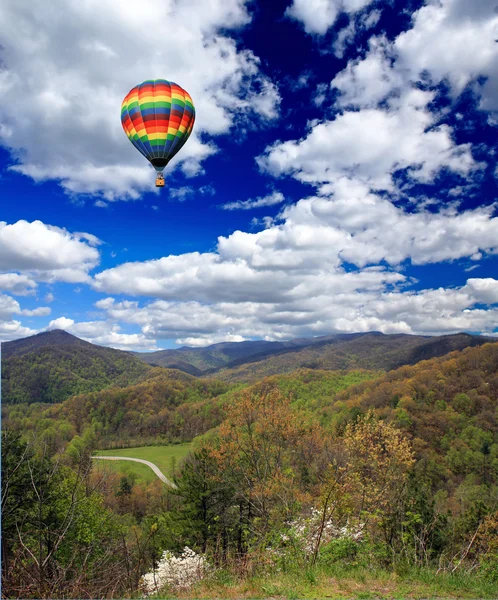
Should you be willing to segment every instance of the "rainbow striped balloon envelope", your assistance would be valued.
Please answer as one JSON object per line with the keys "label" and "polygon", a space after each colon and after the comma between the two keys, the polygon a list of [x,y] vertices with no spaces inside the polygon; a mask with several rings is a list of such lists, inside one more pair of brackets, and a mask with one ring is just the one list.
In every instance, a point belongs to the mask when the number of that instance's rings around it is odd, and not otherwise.
{"label": "rainbow striped balloon envelope", "polygon": [[180,150],[184,146],[192,131],[195,119],[195,109],[190,95],[177,84],[164,79],[157,79],[145,81],[131,89],[123,101],[121,111],[121,120],[123,128],[132,144],[145,156],[160,174],[169,162]]}

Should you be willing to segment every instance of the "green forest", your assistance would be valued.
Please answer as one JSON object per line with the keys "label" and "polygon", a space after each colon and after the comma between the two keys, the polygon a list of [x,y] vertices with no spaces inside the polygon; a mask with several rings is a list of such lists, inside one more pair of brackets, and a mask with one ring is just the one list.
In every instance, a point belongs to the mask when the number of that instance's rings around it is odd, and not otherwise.
{"label": "green forest", "polygon": [[[49,375],[38,397],[23,401],[25,386],[15,384],[10,402],[3,405],[2,452],[2,594],[10,598],[236,597],[323,598],[498,598],[498,343],[488,343],[388,370],[379,367],[330,370],[307,367],[249,382],[198,378],[178,370],[147,366],[130,356],[134,368],[117,369],[111,382],[98,356],[82,378],[81,356],[67,349],[60,368],[77,364],[78,385],[69,388],[58,370]],[[91,456],[101,451],[114,456],[124,447],[126,456],[147,445],[176,487],[170,487],[155,477],[139,477],[131,466],[125,470],[98,468]],[[38,371],[30,352],[11,358],[5,378],[20,382],[20,368]],[[182,459],[186,451],[174,452],[175,444],[191,443],[190,452]]]}

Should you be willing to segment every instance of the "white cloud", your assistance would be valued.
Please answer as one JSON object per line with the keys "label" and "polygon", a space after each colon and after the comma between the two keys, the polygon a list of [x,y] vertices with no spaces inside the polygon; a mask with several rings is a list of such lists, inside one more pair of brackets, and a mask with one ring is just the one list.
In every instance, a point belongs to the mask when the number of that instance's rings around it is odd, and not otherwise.
{"label": "white cloud", "polygon": [[342,259],[359,267],[384,261],[394,266],[408,259],[414,264],[434,263],[474,256],[480,252],[498,253],[498,217],[494,215],[496,207],[483,207],[458,213],[453,209],[443,209],[439,212],[420,211],[408,213],[388,200],[370,192],[366,186],[343,178],[330,185],[328,190],[334,194],[331,198],[312,198],[301,201],[285,210],[281,216],[286,219],[286,230],[292,230],[294,224],[306,225],[317,229],[327,227],[329,241],[336,240],[336,251]]}
{"label": "white cloud", "polygon": [[136,199],[143,190],[153,191],[153,172],[127,139],[121,128],[119,113],[122,99],[133,86],[145,79],[163,77],[176,81],[191,93],[197,109],[197,119],[193,135],[171,167],[182,163],[185,173],[192,175],[202,170],[200,163],[217,148],[201,134],[213,136],[227,132],[237,119],[274,119],[280,99],[277,89],[260,71],[259,59],[249,50],[239,50],[226,31],[240,28],[251,20],[244,0],[212,0],[208,3],[198,0],[149,0],[145,8],[129,0],[86,0],[82,2],[55,0],[48,11],[44,5],[26,0],[8,0],[1,5],[0,26],[2,70],[0,74],[0,142],[9,148],[18,162],[16,170],[38,181],[56,179],[68,193],[100,195],[108,201],[126,198]]}
{"label": "white cloud", "polygon": [[294,19],[302,23],[306,32],[310,34],[324,35],[335,22],[341,12],[353,14],[361,10],[371,3],[373,0],[293,0],[292,4],[287,8],[285,14],[289,17]]}
{"label": "white cloud", "polygon": [[51,320],[47,328],[48,330],[59,329],[66,330],[73,326],[75,322],[74,320],[66,317],[61,317]]}
{"label": "white cloud", "polygon": [[115,299],[111,297],[106,297],[108,298],[102,299],[100,300],[95,303],[95,306],[100,309],[106,310],[113,306]]}
{"label": "white cloud", "polygon": [[14,299],[12,297],[5,294],[0,294],[0,320],[10,320],[14,314],[20,314],[21,310],[19,303]]}
{"label": "white cloud", "polygon": [[221,334],[198,337],[179,338],[175,341],[179,345],[183,345],[191,347],[203,347],[223,342],[242,342],[246,339],[239,335],[219,333]]}
{"label": "white cloud", "polygon": [[[0,221],[0,270],[9,271],[0,276],[0,287],[8,284],[24,292],[33,287],[34,280],[41,281],[54,281],[83,282],[89,279],[88,272],[99,263],[99,252],[94,246],[98,244],[99,240],[90,234],[78,233],[73,234],[62,228],[44,224],[40,221],[29,222],[21,220],[12,224]],[[18,271],[27,273],[19,275],[12,274],[11,271]]]}
{"label": "white cloud", "polygon": [[51,310],[50,307],[38,307],[38,308],[30,310],[31,309],[25,309],[21,310],[20,314],[31,317],[47,316],[51,314]]}
{"label": "white cloud", "polygon": [[381,196],[371,193],[366,185],[343,178],[329,185],[329,195],[307,198],[285,208],[278,223],[256,233],[237,231],[227,237],[220,237],[216,252],[168,256],[158,260],[123,264],[97,274],[93,285],[102,292],[157,298],[142,307],[138,301],[117,301],[109,296],[96,304],[112,321],[130,323],[141,327],[144,334],[152,339],[172,339],[202,344],[231,335],[245,338],[286,339],[291,337],[317,335],[335,331],[349,332],[374,330],[411,333],[440,333],[464,330],[491,332],[496,326],[496,310],[477,310],[474,305],[482,302],[482,284],[471,283],[460,290],[432,290],[410,291],[411,282],[399,269],[407,259],[414,264],[436,263],[498,252],[498,219],[491,208],[481,208],[460,213],[447,209],[435,213],[424,210],[408,213]]}
{"label": "white cloud", "polygon": [[365,31],[375,26],[381,18],[381,10],[372,10],[363,14],[358,18],[351,18],[348,26],[340,30],[333,44],[333,50],[335,55],[339,58],[343,58],[347,48],[354,42],[355,37],[359,31]]}
{"label": "white cloud", "polygon": [[362,181],[377,189],[393,189],[392,175],[399,169],[408,169],[411,177],[418,182],[430,182],[443,167],[465,176],[476,166],[470,151],[470,145],[454,145],[451,129],[445,125],[434,127],[434,116],[426,107],[433,98],[433,93],[413,89],[408,91],[400,98],[392,98],[387,109],[373,108],[356,111],[346,111],[331,121],[310,124],[309,133],[304,139],[273,144],[258,160],[260,167],[275,176],[290,174],[299,180],[319,186],[332,182],[345,175]]}
{"label": "white cloud", "polygon": [[153,339],[174,339],[179,344],[194,346],[203,346],[221,341],[240,341],[255,337],[270,340],[289,339],[295,337],[307,337],[335,332],[381,331],[385,333],[430,334],[454,333],[465,330],[490,334],[498,325],[498,308],[484,310],[475,308],[478,298],[469,293],[469,286],[453,290],[390,291],[381,285],[364,289],[348,290],[339,285],[332,289],[325,287],[321,293],[315,289],[309,298],[279,303],[234,302],[220,302],[207,305],[197,302],[171,302],[160,300],[142,306],[136,301],[116,302],[108,311],[109,319],[141,326],[144,335]]}
{"label": "white cloud", "polygon": [[[363,181],[372,187],[394,191],[392,176],[398,169],[406,169],[413,182],[431,183],[442,169],[448,169],[470,179],[474,168],[478,168],[473,159],[470,145],[456,145],[451,128],[441,123],[442,115],[434,111],[431,103],[435,98],[435,92],[422,91],[415,86],[416,82],[430,80],[436,84],[447,79],[455,96],[479,76],[488,78],[482,89],[482,107],[488,109],[498,108],[496,101],[498,86],[498,14],[492,3],[485,0],[469,3],[464,0],[444,0],[426,4],[413,15],[412,27],[391,42],[383,37],[371,39],[369,50],[363,58],[352,60],[331,82],[332,89],[339,92],[336,103],[337,112],[333,120],[309,123],[309,132],[303,139],[274,143],[258,160],[260,167],[275,176],[290,175],[319,187],[342,176]],[[316,100],[320,104],[325,100],[325,92],[322,83]]]}
{"label": "white cloud", "polygon": [[33,293],[37,285],[36,281],[26,275],[15,273],[0,273],[0,290],[8,291],[16,295],[25,295]]}
{"label": "white cloud", "polygon": [[459,94],[468,83],[479,76],[489,77],[483,88],[482,107],[488,110],[498,110],[498,46],[496,42],[498,35],[498,14],[495,3],[488,0],[441,0],[436,3],[428,3],[413,16],[413,27],[399,36],[394,43],[399,70],[407,69],[413,77],[419,78],[423,71],[428,71],[435,82],[448,78],[455,94]]}
{"label": "white cloud", "polygon": [[19,321],[15,320],[3,321],[0,318],[0,341],[9,341],[30,336],[35,334],[39,332],[23,325]]}
{"label": "white cloud", "polygon": [[[351,62],[331,83],[338,94],[334,119],[309,123],[305,138],[272,145],[258,161],[261,167],[276,177],[289,175],[316,187],[319,193],[284,208],[277,218],[264,220],[265,230],[250,233],[238,231],[227,237],[220,237],[215,252],[166,256],[157,260],[125,263],[97,274],[92,283],[99,292],[149,298],[145,302],[104,298],[94,304],[108,320],[79,323],[64,316],[50,322],[94,343],[143,348],[154,346],[156,339],[173,339],[189,345],[203,345],[229,339],[284,339],[329,333],[379,330],[388,333],[449,333],[464,330],[491,333],[498,327],[498,281],[474,278],[456,289],[415,289],[403,270],[408,262],[419,265],[464,259],[478,260],[486,253],[498,253],[498,219],[495,205],[459,212],[456,201],[439,208],[436,198],[410,198],[410,185],[400,190],[393,175],[403,168],[410,183],[433,183],[441,171],[450,170],[470,182],[479,166],[473,159],[471,145],[457,145],[453,132],[431,105],[436,93],[417,89],[417,80],[448,80],[455,96],[479,74],[489,77],[483,89],[482,108],[491,108],[496,75],[496,44],[490,44],[497,16],[488,1],[443,0],[428,4],[413,16],[413,27],[391,43],[384,38],[372,39],[366,57]],[[209,66],[205,81],[213,82],[213,89],[202,99],[204,112],[212,119],[203,126],[210,136],[227,131],[238,114],[246,114],[252,84],[261,77],[256,58],[238,51],[228,38],[214,39],[225,8],[216,2],[213,17],[195,29],[206,9],[195,0],[188,1],[198,9],[192,32],[204,31],[210,60],[228,50],[222,75]],[[33,175],[43,179],[56,172],[68,191],[102,192],[107,203],[125,194],[120,187],[106,187],[107,165],[136,198],[150,179],[136,157],[112,164],[103,160],[128,142],[114,122],[103,120],[101,124],[104,138],[100,162],[88,160],[73,178],[70,164],[43,164],[26,155]],[[121,73],[113,89],[107,87],[109,62],[126,53],[112,23],[107,33],[97,28],[94,43],[87,43],[83,51],[99,55],[101,64],[84,77],[93,82],[102,80],[97,97],[107,89],[109,107],[123,82]],[[366,2],[294,1],[288,12],[312,33],[325,33],[341,10],[354,15]],[[60,230],[87,258],[53,265],[22,270],[34,281],[55,276],[71,282],[71,273],[87,274],[98,262],[97,239]],[[189,141],[184,170],[191,174],[199,171],[201,158],[214,150],[202,138]],[[279,99],[269,82],[259,80],[265,96],[250,100],[263,118],[272,118]],[[7,57],[39,52],[41,41],[35,36],[7,43]],[[233,210],[280,204],[285,199],[278,191],[266,197],[231,203],[222,207]],[[67,102],[79,104],[65,92],[48,98],[44,86],[36,102],[58,103],[58,112],[65,114]],[[24,132],[13,121],[0,129],[13,148]],[[242,3],[230,0],[235,27],[249,19]],[[54,25],[55,38],[44,42],[54,65],[60,66],[61,57],[52,56],[63,26]],[[16,83],[11,72],[0,72],[0,95]],[[131,23],[126,2],[122,25],[138,35],[144,23]],[[9,299],[4,310],[6,320],[24,312]],[[188,0],[163,6],[172,18],[184,8]],[[336,43],[346,44],[362,14],[368,20],[365,10]],[[80,125],[80,149],[90,148],[91,137]],[[37,253],[22,248],[28,230],[19,244],[19,255],[32,261]],[[121,333],[120,323],[141,328],[140,334]],[[325,103],[326,91],[323,83],[317,89],[316,104]],[[109,22],[111,1],[104,1],[103,25]],[[459,200],[465,199],[466,184],[454,188]],[[184,198],[194,194],[194,186],[180,188]],[[411,210],[393,202],[401,198],[408,201]],[[80,69],[79,48],[71,58]],[[88,21],[86,3],[78,12]],[[197,70],[185,70],[193,82]],[[27,282],[16,289],[30,291]],[[42,119],[42,133],[49,127]],[[79,116],[91,114],[80,108]]]}
{"label": "white cloud", "polygon": [[51,313],[49,307],[40,307],[32,310],[22,309],[18,301],[6,294],[0,294],[0,341],[7,341],[24,337],[37,333],[37,331],[25,326],[19,321],[14,319],[14,315],[35,316],[45,316]]}
{"label": "white cloud", "polygon": [[[95,288],[108,293],[142,295],[173,300],[195,299],[204,302],[232,301],[279,302],[295,297],[298,289],[304,298],[322,287],[342,285],[350,279],[360,285],[364,273],[345,273],[341,271],[343,262],[351,263],[359,268],[387,263],[395,267],[407,259],[417,265],[477,256],[483,252],[498,252],[498,217],[493,216],[493,207],[480,208],[459,213],[448,208],[437,213],[422,210],[408,214],[387,200],[370,192],[367,186],[342,178],[329,186],[330,197],[310,197],[286,208],[280,216],[285,222],[256,233],[235,232],[228,237],[219,237],[217,253],[191,253],[178,256],[172,255],[156,260],[123,264],[95,275]],[[394,275],[379,270],[374,276],[384,282]]]}
{"label": "white cloud", "polygon": [[468,292],[478,302],[486,304],[498,304],[498,280],[491,278],[482,278],[480,279],[469,279],[465,288]]}
{"label": "white cloud", "polygon": [[[409,214],[382,196],[372,193],[367,185],[341,177],[327,187],[328,196],[313,196],[287,206],[268,228],[254,233],[237,231],[227,237],[220,237],[215,252],[186,254],[142,262],[125,263],[94,276],[94,287],[101,292],[154,298],[142,305],[138,300],[118,301],[110,295],[95,302],[95,307],[104,313],[105,320],[78,323],[67,315],[52,319],[48,328],[61,328],[92,342],[115,347],[140,349],[153,348],[157,339],[175,339],[179,344],[204,345],[224,340],[261,338],[274,340],[317,335],[338,331],[347,332],[377,330],[387,333],[447,333],[463,330],[492,333],[497,326],[498,283],[493,279],[470,279],[461,289],[411,290],[412,282],[403,272],[404,261],[423,264],[468,258],[476,260],[485,253],[498,252],[498,218],[490,207],[458,212],[450,207],[435,213],[420,209]],[[4,295],[0,318],[10,324],[15,314],[43,315],[48,309],[22,310],[16,300]],[[122,333],[122,324],[140,327],[141,333]],[[477,308],[481,304],[491,305],[487,309]]]}
{"label": "white cloud", "polygon": [[446,79],[449,83],[454,96],[460,94],[467,85],[481,76],[488,78],[482,90],[482,108],[488,110],[498,110],[498,46],[495,41],[498,37],[498,15],[493,4],[487,0],[472,2],[465,0],[442,0],[438,2],[429,2],[413,15],[411,28],[401,34],[390,44],[385,38],[371,39],[369,51],[364,58],[351,60],[346,69],[337,75],[331,84],[343,94],[338,101],[338,106],[372,107],[389,95],[409,86],[411,82],[430,79],[435,85]]}
{"label": "white cloud", "polygon": [[392,68],[391,64],[393,57],[392,47],[385,38],[371,38],[369,42],[369,51],[364,58],[350,61],[345,69],[336,75],[331,83],[331,87],[337,89],[340,93],[337,103],[341,107],[353,106],[363,108],[375,108],[378,103],[390,95],[400,92],[407,82],[398,69]]}
{"label": "white cloud", "polygon": [[257,208],[273,206],[284,202],[285,198],[281,192],[275,191],[269,195],[243,201],[238,201],[226,203],[220,206],[221,209],[228,210],[249,210]]}
{"label": "white cloud", "polygon": [[132,334],[122,333],[119,325],[108,321],[100,321],[76,322],[72,319],[63,316],[51,321],[46,330],[62,329],[86,341],[96,344],[124,350],[147,350],[152,351],[158,349],[153,341],[142,334]]}

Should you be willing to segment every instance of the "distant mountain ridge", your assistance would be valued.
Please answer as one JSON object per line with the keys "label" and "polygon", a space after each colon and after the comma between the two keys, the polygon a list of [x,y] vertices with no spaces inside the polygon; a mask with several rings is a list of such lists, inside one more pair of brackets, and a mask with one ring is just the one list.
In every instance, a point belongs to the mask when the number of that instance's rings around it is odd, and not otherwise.
{"label": "distant mountain ridge", "polygon": [[136,383],[147,374],[151,367],[133,357],[130,353],[89,343],[61,330],[54,330],[17,340],[2,343],[2,402],[9,404],[24,402],[47,402],[54,403],[61,402],[75,394],[101,390],[109,386],[123,387]]}
{"label": "distant mountain ridge", "polygon": [[443,336],[420,336],[404,334],[384,334],[380,332],[364,332],[348,334],[333,334],[310,339],[300,338],[283,342],[250,341],[242,342],[227,342],[200,348],[183,348],[147,353],[133,353],[141,360],[153,365],[180,369],[197,376],[213,376],[228,381],[254,382],[266,376],[290,372],[299,368],[334,370],[355,369],[390,370],[406,364],[410,364],[444,355],[452,351],[496,341],[492,338],[461,333]]}
{"label": "distant mountain ridge", "polygon": [[463,333],[445,336],[418,336],[402,334],[385,335],[379,332],[336,334],[307,339],[300,338],[283,342],[255,341],[225,342],[202,348],[184,348],[147,353],[132,353],[99,346],[82,340],[64,331],[55,330],[2,344],[2,401],[8,404],[24,402],[61,402],[73,395],[99,391],[109,387],[125,387],[142,382],[153,366],[179,370],[192,376],[213,377],[228,382],[253,383],[267,376],[292,372],[300,368],[328,370],[366,369],[387,371],[405,365],[412,365],[421,360],[438,357],[453,351],[497,340]]}
{"label": "distant mountain ridge", "polygon": [[[164,350],[148,353],[133,352],[132,354],[150,365],[181,369],[195,375],[216,373],[219,369],[233,367],[249,361],[253,362],[273,355],[297,350],[307,346],[324,344],[330,342],[356,338],[366,334],[360,333],[334,334],[313,338],[298,338],[281,342],[260,340],[256,341],[224,342],[197,348],[184,346],[177,349]],[[378,332],[372,332],[371,335],[384,335]]]}

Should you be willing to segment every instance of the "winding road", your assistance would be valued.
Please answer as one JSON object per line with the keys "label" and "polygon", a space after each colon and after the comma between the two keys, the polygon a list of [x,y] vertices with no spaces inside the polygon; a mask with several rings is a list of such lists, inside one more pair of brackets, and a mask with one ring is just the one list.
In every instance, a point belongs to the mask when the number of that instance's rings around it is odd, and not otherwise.
{"label": "winding road", "polygon": [[155,464],[149,461],[143,459],[127,457],[111,456],[92,456],[92,459],[111,460],[124,460],[137,462],[142,463],[150,467],[160,480],[164,482],[167,485],[175,489],[178,487],[175,484],[167,478]]}

